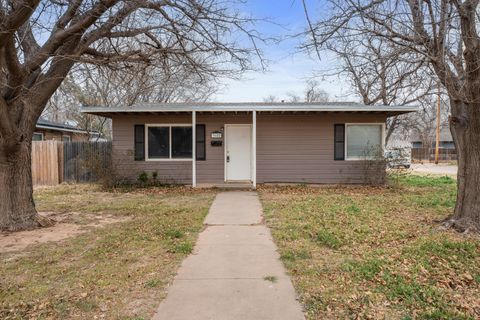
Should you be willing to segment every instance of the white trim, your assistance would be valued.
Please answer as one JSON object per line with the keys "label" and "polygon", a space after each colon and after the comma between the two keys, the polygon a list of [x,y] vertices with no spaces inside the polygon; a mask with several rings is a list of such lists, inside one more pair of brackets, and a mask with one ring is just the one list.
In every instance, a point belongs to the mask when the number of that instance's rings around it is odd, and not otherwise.
{"label": "white trim", "polygon": [[[192,127],[192,124],[181,124],[170,123],[166,124],[145,124],[145,161],[161,161],[159,162],[166,161],[192,161],[193,155],[192,153],[192,158],[172,158],[172,137],[171,128],[174,127]],[[150,127],[168,127],[169,129],[169,157],[167,158],[149,158],[148,153],[148,128]],[[193,132],[193,127],[192,130]]]}
{"label": "white trim", "polygon": [[196,112],[192,110],[192,187],[195,188],[196,186]]}
{"label": "white trim", "polygon": [[253,102],[251,103],[173,103],[141,104],[125,107],[107,107],[93,106],[80,108],[82,113],[117,113],[132,112],[136,113],[143,112],[190,112],[194,111],[203,112],[248,112],[255,111],[260,112],[283,111],[293,111],[306,112],[310,111],[331,112],[382,112],[398,112],[403,113],[414,112],[419,110],[418,106],[391,106],[352,104],[344,103],[346,104],[296,103],[257,103]]}
{"label": "white trim", "polygon": [[257,118],[256,111],[252,111],[252,141],[251,145],[252,151],[252,164],[251,162],[252,171],[251,175],[252,181],[252,185],[253,189],[256,189],[256,178],[257,174],[256,169],[256,134]]}
{"label": "white trim", "polygon": [[[70,142],[72,141],[72,137],[68,135],[62,135],[62,142]],[[65,141],[64,138],[64,137],[68,137],[68,141]]]}
{"label": "white trim", "polygon": [[[227,151],[228,147],[227,142],[228,142],[227,137],[228,127],[242,127],[246,126],[250,127],[250,130],[252,130],[252,124],[224,124],[224,182],[228,182],[230,180],[227,180],[228,175],[227,168]],[[252,182],[252,173],[251,169],[252,167],[252,163],[250,163],[250,180],[248,181]]]}
{"label": "white trim", "polygon": [[44,133],[40,132],[34,132],[32,136],[32,142],[33,140],[33,135],[38,134],[36,135],[41,135],[42,139],[41,137],[41,140],[35,140],[38,141],[44,141]]}
{"label": "white trim", "polygon": [[378,122],[374,123],[345,123],[345,127],[344,156],[345,161],[352,161],[365,160],[365,158],[363,157],[348,157],[347,149],[348,143],[348,137],[347,130],[348,126],[352,125],[353,126],[362,126],[360,125],[370,126],[374,125],[381,126],[381,144],[382,152],[384,152],[385,148],[385,123],[383,122]]}

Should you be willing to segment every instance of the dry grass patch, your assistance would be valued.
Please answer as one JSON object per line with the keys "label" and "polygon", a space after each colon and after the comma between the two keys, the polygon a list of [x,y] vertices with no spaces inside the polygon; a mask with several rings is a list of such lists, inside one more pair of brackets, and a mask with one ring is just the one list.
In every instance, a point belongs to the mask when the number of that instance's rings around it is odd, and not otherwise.
{"label": "dry grass patch", "polygon": [[434,177],[409,175],[395,178],[395,187],[335,187],[313,188],[305,186],[261,188],[260,192],[267,222],[279,247],[282,260],[292,277],[309,319],[369,318],[376,319],[480,319],[480,239],[441,230],[436,222],[452,212],[455,201],[455,181],[448,177]]}
{"label": "dry grass patch", "polygon": [[[202,227],[202,222],[215,195],[212,190],[195,190],[179,187],[164,187],[127,190],[123,189],[106,192],[93,185],[67,186],[36,189],[35,198],[38,210],[61,218],[64,223],[81,225],[85,232],[61,241],[29,246],[19,256],[18,252],[0,254],[0,319],[37,318],[41,319],[66,318],[91,319],[95,318],[118,319],[149,319],[164,295],[164,290],[182,259],[191,252],[198,233]],[[129,219],[126,221],[106,224],[99,228],[91,227],[91,223],[100,223],[103,216],[109,219]]]}

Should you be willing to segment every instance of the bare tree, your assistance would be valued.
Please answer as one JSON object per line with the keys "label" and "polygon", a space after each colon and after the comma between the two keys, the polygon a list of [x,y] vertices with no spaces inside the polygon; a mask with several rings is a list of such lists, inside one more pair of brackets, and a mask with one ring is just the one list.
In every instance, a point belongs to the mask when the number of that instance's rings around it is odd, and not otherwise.
{"label": "bare tree", "polygon": [[260,37],[252,28],[254,21],[229,8],[229,2],[212,0],[192,1],[188,0],[172,1],[137,0],[0,0],[0,230],[20,230],[38,227],[42,222],[35,209],[33,199],[30,161],[31,141],[36,122],[53,94],[77,62],[114,68],[127,68],[136,64],[150,65],[153,61],[181,65],[195,73],[215,75],[222,71],[241,71],[251,67],[251,58],[259,52],[254,42]]}
{"label": "bare tree", "polygon": [[287,99],[290,103],[291,102],[295,103],[303,101],[302,100],[302,99],[299,95],[294,92],[288,92],[286,93]]}
{"label": "bare tree", "polygon": [[[367,33],[360,33],[350,30],[341,30],[336,38],[326,41],[323,49],[332,52],[339,58],[340,64],[331,72],[335,75],[343,75],[350,83],[354,93],[360,97],[363,104],[368,105],[380,104],[385,106],[394,105],[404,105],[418,102],[423,98],[431,94],[435,85],[425,57],[381,38]],[[405,124],[403,116],[395,116],[387,119],[387,129],[385,143],[387,144],[394,131]],[[302,47],[308,51],[318,50],[314,43],[308,42]]]}
{"label": "bare tree", "polygon": [[263,102],[270,103],[276,102],[280,102],[277,96],[273,95],[269,95],[269,96],[263,98]]}
{"label": "bare tree", "polygon": [[307,11],[307,15],[312,45],[318,50],[324,48],[327,42],[334,40],[346,30],[367,34],[380,38],[392,45],[401,47],[411,53],[423,56],[448,94],[451,108],[450,127],[458,155],[458,179],[457,200],[454,213],[444,224],[464,231],[480,231],[480,160],[480,96],[480,37],[477,31],[479,20],[479,0],[458,1],[454,0],[430,1],[424,0],[343,0],[328,2],[331,11],[327,18],[313,22]]}
{"label": "bare tree", "polygon": [[294,92],[288,92],[285,94],[287,98],[286,100],[283,100],[274,95],[270,95],[262,99],[265,102],[282,102],[286,101],[295,103],[298,102],[305,102],[314,103],[312,102],[325,103],[330,101],[328,93],[320,87],[320,83],[314,79],[310,79],[305,82],[305,88],[303,97]]}
{"label": "bare tree", "polygon": [[315,102],[324,103],[330,101],[328,93],[320,87],[320,83],[313,79],[311,79],[306,81],[306,88],[304,94],[304,98],[305,102]]}
{"label": "bare tree", "polygon": [[166,65],[159,62],[152,65],[136,64],[127,68],[113,69],[108,67],[84,65],[80,64],[73,69],[50,99],[41,117],[56,121],[74,120],[79,127],[89,132],[93,131],[104,136],[109,136],[111,124],[108,119],[79,112],[80,106],[94,105],[111,106],[131,106],[140,102],[176,102],[205,101],[218,90],[219,84],[211,74],[199,74],[187,69],[182,65]]}
{"label": "bare tree", "polygon": [[[437,112],[437,97],[431,96],[427,96],[420,100],[419,101],[419,111],[415,113],[406,114],[402,120],[403,124],[399,131],[400,134],[411,137],[418,137],[424,147],[430,147],[435,140]],[[449,113],[448,102],[442,100],[441,105],[444,106],[441,110],[441,128],[448,128],[448,117]]]}

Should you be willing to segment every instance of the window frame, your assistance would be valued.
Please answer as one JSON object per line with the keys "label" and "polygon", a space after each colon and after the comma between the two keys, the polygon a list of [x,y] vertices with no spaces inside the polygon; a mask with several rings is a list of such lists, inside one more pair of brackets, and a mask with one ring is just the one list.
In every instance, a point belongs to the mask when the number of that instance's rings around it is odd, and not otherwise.
{"label": "window frame", "polygon": [[[70,142],[72,141],[72,137],[69,135],[62,135],[62,142]],[[64,140],[65,136],[66,137],[69,139],[66,141]]]}
{"label": "window frame", "polygon": [[345,123],[345,137],[344,142],[345,144],[344,149],[345,147],[344,160],[347,161],[370,160],[374,158],[356,157],[350,157],[348,154],[348,126],[370,126],[374,125],[382,127],[381,128],[381,135],[380,142],[381,140],[382,155],[385,151],[385,125],[387,125],[383,122],[375,122],[371,123]]}
{"label": "window frame", "polygon": [[[34,132],[32,136],[32,141],[46,141],[44,140],[45,136],[43,132]],[[35,135],[39,135],[41,136],[41,140],[33,140],[33,136]]]}
{"label": "window frame", "polygon": [[[193,153],[191,158],[172,158],[172,127],[192,127],[192,124],[181,124],[183,123],[175,124],[169,123],[167,124],[145,124],[145,161],[193,161]],[[168,127],[169,129],[169,157],[167,158],[150,158],[148,152],[149,141],[148,138],[148,128],[150,128],[151,127]],[[194,143],[193,140],[192,143]]]}

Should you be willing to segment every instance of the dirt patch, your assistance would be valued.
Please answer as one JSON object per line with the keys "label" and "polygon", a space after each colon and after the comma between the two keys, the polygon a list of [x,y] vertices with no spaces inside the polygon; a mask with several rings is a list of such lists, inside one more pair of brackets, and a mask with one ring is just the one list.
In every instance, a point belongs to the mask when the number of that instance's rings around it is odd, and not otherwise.
{"label": "dirt patch", "polygon": [[57,214],[50,212],[40,213],[40,215],[54,219],[56,222],[54,226],[26,231],[10,233],[0,232],[0,253],[5,253],[25,250],[28,246],[40,244],[48,242],[56,242],[86,232],[91,228],[99,227],[113,223],[126,221],[130,218],[124,216],[120,217],[111,215],[70,213]]}

